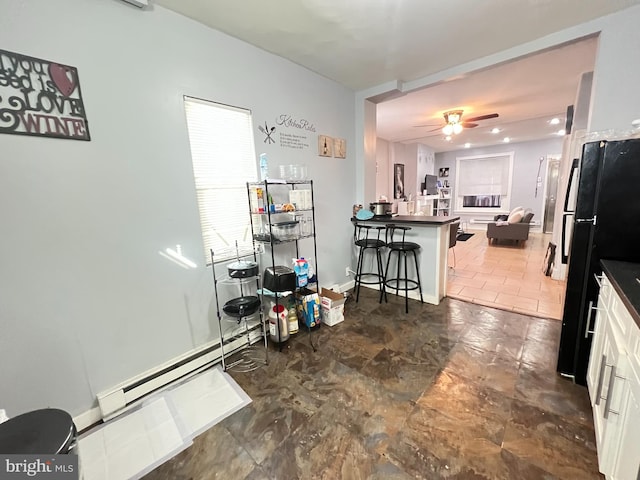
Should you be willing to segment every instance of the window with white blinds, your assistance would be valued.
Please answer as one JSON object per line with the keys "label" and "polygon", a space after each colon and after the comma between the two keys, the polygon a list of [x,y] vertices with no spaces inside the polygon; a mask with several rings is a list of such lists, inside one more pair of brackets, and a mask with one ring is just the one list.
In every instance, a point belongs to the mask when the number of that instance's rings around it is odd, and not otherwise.
{"label": "window with white blinds", "polygon": [[251,112],[247,110],[185,96],[184,98],[194,175],[204,248],[205,262],[211,264],[210,249],[214,251],[216,261],[235,256],[236,241],[241,251],[252,248],[252,238],[250,228],[248,197],[246,187],[246,181],[255,181],[257,176]]}
{"label": "window with white blinds", "polygon": [[510,198],[513,161],[513,152],[463,157],[458,157],[456,165],[456,183],[455,188],[457,211],[463,206],[463,196],[493,196],[498,195],[502,198],[501,207],[508,208]]}

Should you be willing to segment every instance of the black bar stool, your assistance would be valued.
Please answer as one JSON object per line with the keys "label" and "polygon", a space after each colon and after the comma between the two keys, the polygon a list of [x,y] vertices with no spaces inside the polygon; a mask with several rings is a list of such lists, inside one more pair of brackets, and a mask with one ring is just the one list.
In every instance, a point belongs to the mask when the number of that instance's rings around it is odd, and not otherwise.
{"label": "black bar stool", "polygon": [[[354,245],[360,247],[355,275],[355,280],[356,302],[358,302],[360,289],[361,284],[376,284],[380,286],[380,296],[379,303],[382,303],[383,295],[386,302],[385,279],[381,254],[381,249],[386,246],[386,242],[380,238],[382,231],[387,228],[383,226],[373,226],[355,223],[354,226]],[[363,272],[364,256],[367,249],[374,250],[377,267],[377,272]],[[375,237],[370,236],[371,230],[375,230]],[[375,277],[372,279],[363,280],[363,277]]]}
{"label": "black bar stool", "polygon": [[[386,234],[385,238],[389,251],[385,273],[385,286],[396,290],[396,295],[398,295],[402,284],[405,291],[405,312],[408,313],[408,291],[418,289],[420,294],[420,301],[424,304],[420,281],[419,268],[416,252],[421,248],[419,244],[405,241],[405,234],[411,227],[390,224],[386,226]],[[407,263],[407,253],[413,254],[416,270],[417,280],[408,278]],[[397,253],[397,270],[395,278],[389,278],[388,273],[391,257],[393,253]],[[401,278],[401,260],[404,259],[404,276]],[[401,241],[395,241],[394,235],[400,235],[401,231]]]}

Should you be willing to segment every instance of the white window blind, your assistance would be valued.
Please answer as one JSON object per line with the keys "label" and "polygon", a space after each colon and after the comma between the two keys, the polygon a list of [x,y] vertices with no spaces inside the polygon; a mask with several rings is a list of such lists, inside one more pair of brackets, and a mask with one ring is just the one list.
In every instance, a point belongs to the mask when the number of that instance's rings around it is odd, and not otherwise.
{"label": "white window blind", "polygon": [[211,264],[210,249],[214,251],[217,260],[234,256],[236,243],[243,252],[252,247],[246,181],[255,181],[257,174],[251,114],[249,110],[229,106],[185,96],[184,98],[194,175],[206,263]]}
{"label": "white window blind", "polygon": [[458,169],[458,176],[457,195],[508,195],[511,173],[511,155],[500,155],[498,156],[476,157],[459,158],[457,167]]}

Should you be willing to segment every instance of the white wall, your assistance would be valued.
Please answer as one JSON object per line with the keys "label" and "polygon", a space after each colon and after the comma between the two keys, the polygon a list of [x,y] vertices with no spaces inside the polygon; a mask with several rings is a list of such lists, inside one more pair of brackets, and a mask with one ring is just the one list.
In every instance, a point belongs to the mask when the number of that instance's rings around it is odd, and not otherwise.
{"label": "white wall", "polygon": [[393,197],[392,192],[393,186],[389,179],[391,170],[389,159],[390,153],[389,142],[381,138],[377,138],[376,143],[376,186],[375,199],[379,199],[382,196],[386,196],[389,200]]}
{"label": "white wall", "polygon": [[[203,265],[202,246],[182,98],[185,94],[252,109],[256,129],[256,150],[268,152],[271,165],[305,163],[315,186],[320,282],[326,284],[344,282],[344,266],[350,264],[351,225],[348,221],[355,198],[354,93],[303,68],[156,6],[146,12],[114,0],[58,0],[54,2],[0,0],[0,44],[3,49],[77,67],[93,141],[87,142],[0,134],[0,216],[2,220],[0,286],[0,408],[6,408],[10,416],[45,406],[64,408],[75,415],[93,406],[96,393],[217,337],[212,299],[211,271]],[[301,151],[265,144],[256,127],[284,113],[313,122],[318,130],[309,136],[311,147]],[[347,138],[347,159],[318,157],[316,134]],[[183,270],[158,255],[158,251],[177,244],[200,265],[196,271]]]}
{"label": "white wall", "polygon": [[593,83],[592,111],[589,131],[595,132],[612,129],[627,130],[631,129],[631,121],[640,118],[640,65],[638,61],[638,51],[640,51],[640,6],[636,6],[603,18],[594,72]]}
{"label": "white wall", "polygon": [[[436,172],[439,168],[449,167],[449,180],[452,190],[452,198],[457,195],[455,183],[456,173],[456,158],[465,156],[484,155],[497,153],[514,152],[514,157],[510,208],[521,206],[532,209],[534,213],[534,221],[542,222],[544,207],[544,182],[547,165],[546,156],[560,154],[562,149],[562,138],[558,137],[546,140],[531,142],[514,143],[496,146],[437,153],[435,155]],[[454,210],[453,215],[459,215],[464,221],[468,221],[472,218],[493,218],[491,214],[484,215],[478,214],[464,215]],[[539,187],[536,195],[536,182],[539,166],[543,184]],[[540,167],[540,158],[544,159]],[[456,205],[453,198],[452,205]]]}
{"label": "white wall", "polygon": [[421,184],[425,179],[425,175],[429,174],[433,176],[435,169],[435,154],[433,149],[423,144],[418,144],[418,163],[417,167],[416,190],[418,195],[422,195]]}

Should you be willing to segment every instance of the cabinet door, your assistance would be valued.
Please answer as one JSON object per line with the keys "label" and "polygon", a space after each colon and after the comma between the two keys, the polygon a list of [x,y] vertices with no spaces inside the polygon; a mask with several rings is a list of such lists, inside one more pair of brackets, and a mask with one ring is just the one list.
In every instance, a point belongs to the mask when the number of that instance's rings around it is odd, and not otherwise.
{"label": "cabinet door", "polygon": [[[608,312],[604,309],[600,309],[596,312],[595,329],[587,373],[587,385],[592,407],[595,405],[597,399],[598,391],[602,389],[602,385],[604,372],[604,363],[603,354],[605,331],[605,327],[608,322]],[[600,296],[597,303],[601,304],[602,297]]]}
{"label": "cabinet door", "polygon": [[599,468],[601,472],[608,476],[612,473],[615,463],[620,435],[621,419],[619,414],[622,404],[622,397],[625,386],[625,369],[626,365],[625,358],[619,347],[621,340],[614,335],[610,322],[604,326],[603,348],[600,362],[601,366],[598,376],[595,402],[593,408]]}
{"label": "cabinet door", "polygon": [[612,478],[616,480],[640,480],[640,379],[637,374],[630,367],[628,370],[629,377],[628,377],[621,407],[622,409],[619,413],[621,424],[620,439],[614,468]]}

